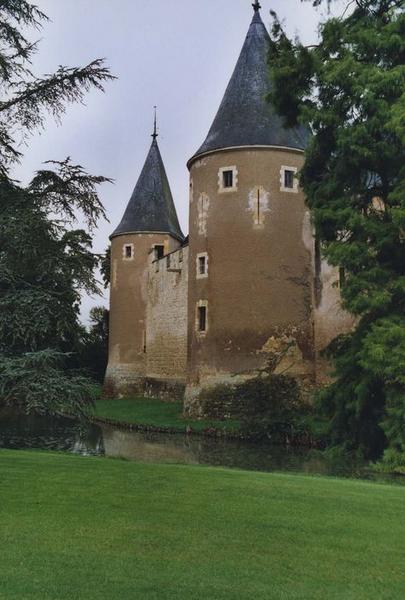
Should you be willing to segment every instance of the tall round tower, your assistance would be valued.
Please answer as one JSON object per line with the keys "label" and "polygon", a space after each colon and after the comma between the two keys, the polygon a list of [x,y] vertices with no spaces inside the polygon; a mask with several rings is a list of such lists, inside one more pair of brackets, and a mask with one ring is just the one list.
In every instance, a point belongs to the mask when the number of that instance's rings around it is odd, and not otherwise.
{"label": "tall round tower", "polygon": [[157,141],[156,123],[152,143],[140,176],[120,223],[111,236],[111,273],[110,296],[109,357],[105,381],[106,394],[116,395],[143,391],[143,384],[146,373],[146,362],[148,342],[146,333],[147,277],[150,254],[154,252],[155,258],[160,258],[179,247],[184,238],[180,228],[169,184]]}
{"label": "tall round tower", "polygon": [[190,413],[201,414],[199,396],[202,390],[218,384],[231,384],[252,376],[267,365],[271,355],[283,348],[290,348],[280,368],[299,376],[312,377],[314,369],[314,339],[312,317],[313,275],[313,242],[310,221],[303,194],[298,185],[297,174],[303,163],[303,154],[308,134],[304,128],[287,129],[266,100],[270,87],[267,63],[269,36],[260,16],[258,1],[254,5],[254,16],[236,66],[217,114],[205,141],[188,163],[190,174],[190,234],[188,316],[188,380],[185,408]]}

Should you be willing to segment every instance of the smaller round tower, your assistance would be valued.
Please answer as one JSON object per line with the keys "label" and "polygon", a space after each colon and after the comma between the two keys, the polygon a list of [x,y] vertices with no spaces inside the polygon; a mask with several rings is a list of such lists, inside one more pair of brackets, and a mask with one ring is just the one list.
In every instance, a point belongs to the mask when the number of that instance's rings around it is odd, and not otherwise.
{"label": "smaller round tower", "polygon": [[148,344],[146,322],[148,267],[152,252],[155,258],[160,258],[179,247],[184,239],[179,223],[168,180],[158,145],[155,118],[155,127],[152,136],[153,140],[143,168],[121,222],[110,237],[111,245],[110,317],[109,334],[109,357],[105,380],[105,394],[110,395],[119,395],[142,392],[146,373],[146,361]]}

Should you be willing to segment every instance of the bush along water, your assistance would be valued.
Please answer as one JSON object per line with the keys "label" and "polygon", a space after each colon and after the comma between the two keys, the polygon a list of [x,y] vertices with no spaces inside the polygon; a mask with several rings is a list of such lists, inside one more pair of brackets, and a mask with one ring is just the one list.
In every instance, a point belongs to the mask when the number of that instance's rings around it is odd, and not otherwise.
{"label": "bush along water", "polygon": [[287,375],[265,374],[231,386],[227,385],[219,385],[204,392],[201,398],[204,414],[216,418],[223,416],[225,407],[227,417],[238,419],[241,423],[241,432],[243,436],[260,440],[266,439],[275,444],[300,445],[319,447],[324,446],[323,433],[325,428],[322,422],[318,421],[315,416],[311,405],[303,400],[299,385],[295,378]]}

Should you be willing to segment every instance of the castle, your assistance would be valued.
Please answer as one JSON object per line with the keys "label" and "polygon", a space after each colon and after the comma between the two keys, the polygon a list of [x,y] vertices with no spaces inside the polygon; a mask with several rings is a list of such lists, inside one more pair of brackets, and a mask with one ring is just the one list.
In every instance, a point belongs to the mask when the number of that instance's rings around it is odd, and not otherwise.
{"label": "castle", "polygon": [[266,100],[270,86],[267,63],[269,36],[260,16],[260,4],[255,0],[253,18],[237,63],[221,104],[204,143],[189,160],[189,236],[185,237],[180,228],[168,180],[158,145],[156,130],[145,164],[121,221],[111,236],[111,274],[109,359],[106,377],[106,390],[115,395],[138,392],[183,399],[188,414],[202,415],[200,396],[218,385],[232,385],[255,375],[265,367],[274,354],[278,355],[277,371],[288,373],[310,386],[324,380],[328,370],[320,351],[338,334],[352,326],[352,318],[340,308],[339,270],[330,267],[322,258],[297,176],[303,163],[308,134],[305,128],[287,129]]}

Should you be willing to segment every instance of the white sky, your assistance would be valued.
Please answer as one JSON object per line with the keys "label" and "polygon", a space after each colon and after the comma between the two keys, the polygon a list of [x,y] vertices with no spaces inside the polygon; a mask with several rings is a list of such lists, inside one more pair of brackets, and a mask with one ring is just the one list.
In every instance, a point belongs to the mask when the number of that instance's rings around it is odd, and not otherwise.
{"label": "white sky", "polygon": [[[104,185],[99,191],[111,223],[102,222],[95,235],[94,250],[101,253],[108,245],[108,237],[120,220],[142,168],[151,140],[154,104],[158,105],[159,143],[183,232],[188,233],[188,174],[186,163],[204,140],[217,110],[237,59],[253,14],[250,0],[99,0],[36,0],[36,4],[52,19],[37,35],[42,39],[33,67],[37,75],[53,72],[59,65],[81,66],[96,58],[105,57],[117,80],[106,85],[106,93],[92,92],[86,97],[85,105],[69,106],[61,126],[50,120],[45,131],[33,137],[25,151],[25,158],[14,175],[26,183],[45,160],[72,157],[73,162],[81,164],[91,173],[104,175],[115,179],[115,185]],[[284,21],[290,35],[297,33],[306,44],[316,42],[318,22],[326,17],[326,7],[315,10],[311,3],[298,0],[261,0],[263,20],[268,27],[270,20],[269,10],[273,8]],[[83,317],[86,319],[90,306],[107,302],[99,298],[83,298]],[[341,15],[344,0],[337,0],[334,11]]]}

